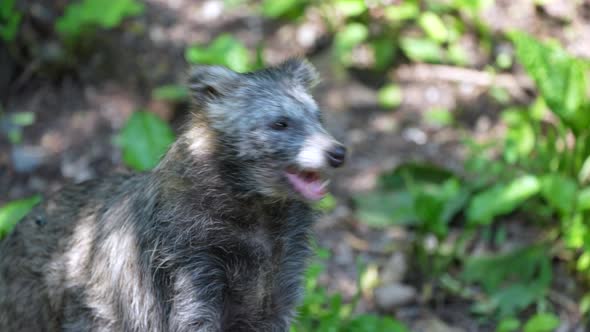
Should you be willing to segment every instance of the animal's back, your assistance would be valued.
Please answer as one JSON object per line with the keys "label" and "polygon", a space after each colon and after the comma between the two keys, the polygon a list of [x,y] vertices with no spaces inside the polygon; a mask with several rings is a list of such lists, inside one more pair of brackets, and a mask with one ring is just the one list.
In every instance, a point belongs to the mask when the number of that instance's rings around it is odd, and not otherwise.
{"label": "animal's back", "polygon": [[[42,331],[61,330],[66,320],[73,318],[64,316],[77,314],[65,311],[68,302],[76,301],[75,297],[79,295],[71,292],[72,288],[68,289],[68,281],[75,268],[82,272],[86,267],[73,265],[89,258],[83,256],[83,250],[93,243],[97,234],[92,232],[99,215],[107,210],[110,203],[125,195],[127,183],[133,183],[133,178],[129,175],[119,175],[102,180],[89,181],[79,184],[67,186],[55,193],[49,195],[24,218],[7,237],[0,242],[0,331]],[[132,189],[127,184],[127,190]]]}

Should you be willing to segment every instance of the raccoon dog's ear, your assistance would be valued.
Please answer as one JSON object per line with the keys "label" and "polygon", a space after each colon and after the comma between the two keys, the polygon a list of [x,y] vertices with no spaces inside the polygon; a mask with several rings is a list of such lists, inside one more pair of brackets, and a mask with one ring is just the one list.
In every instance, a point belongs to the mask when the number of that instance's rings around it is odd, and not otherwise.
{"label": "raccoon dog's ear", "polygon": [[237,73],[227,68],[220,66],[197,65],[191,68],[188,81],[188,86],[196,100],[212,100],[231,92],[240,80],[240,74]]}
{"label": "raccoon dog's ear", "polygon": [[313,65],[307,60],[302,58],[293,58],[284,62],[278,66],[278,69],[287,75],[306,88],[313,88],[319,81],[319,75],[317,71]]}

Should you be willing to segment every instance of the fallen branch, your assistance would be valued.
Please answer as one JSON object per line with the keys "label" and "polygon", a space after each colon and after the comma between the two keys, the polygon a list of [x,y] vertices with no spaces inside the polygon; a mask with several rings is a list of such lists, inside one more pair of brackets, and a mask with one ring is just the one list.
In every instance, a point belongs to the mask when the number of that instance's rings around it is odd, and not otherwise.
{"label": "fallen branch", "polygon": [[513,97],[520,100],[528,100],[526,92],[534,87],[533,83],[527,76],[521,75],[517,76],[510,74],[494,74],[482,71],[466,68],[442,65],[419,64],[401,66],[393,72],[393,79],[396,81],[427,81],[429,82],[442,81],[460,84],[468,84],[477,86],[488,89],[494,86],[502,88],[506,90]]}

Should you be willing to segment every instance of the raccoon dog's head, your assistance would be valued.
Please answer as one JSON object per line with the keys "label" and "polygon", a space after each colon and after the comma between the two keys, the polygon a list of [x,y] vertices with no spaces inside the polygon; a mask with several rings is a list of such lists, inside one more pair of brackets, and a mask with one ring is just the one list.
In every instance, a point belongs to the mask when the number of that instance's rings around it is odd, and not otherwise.
{"label": "raccoon dog's head", "polygon": [[327,193],[329,169],[339,167],[345,162],[346,148],[334,139],[323,127],[320,110],[308,91],[318,79],[317,73],[311,64],[305,60],[291,59],[278,66],[249,73],[241,74],[220,66],[197,66],[191,70],[190,87],[199,110],[213,131],[215,156],[223,170],[223,175],[243,190],[274,198],[290,197],[307,200],[319,200]]}

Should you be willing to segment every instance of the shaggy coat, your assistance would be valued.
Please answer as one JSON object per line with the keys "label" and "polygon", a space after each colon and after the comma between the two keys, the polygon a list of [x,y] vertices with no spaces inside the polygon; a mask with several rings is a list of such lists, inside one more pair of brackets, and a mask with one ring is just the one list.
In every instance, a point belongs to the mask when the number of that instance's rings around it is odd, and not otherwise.
{"label": "shaggy coat", "polygon": [[302,274],[310,252],[308,236],[314,215],[307,202],[286,182],[283,171],[286,166],[317,162],[313,169],[324,167],[312,150],[315,143],[336,144],[322,127],[318,109],[306,91],[317,78],[312,67],[305,61],[294,60],[277,67],[246,74],[238,74],[222,67],[197,67],[192,71],[189,83],[195,98],[195,110],[182,134],[152,172],[137,174],[122,174],[69,186],[46,197],[0,244],[0,331],[288,331],[300,295]]}

